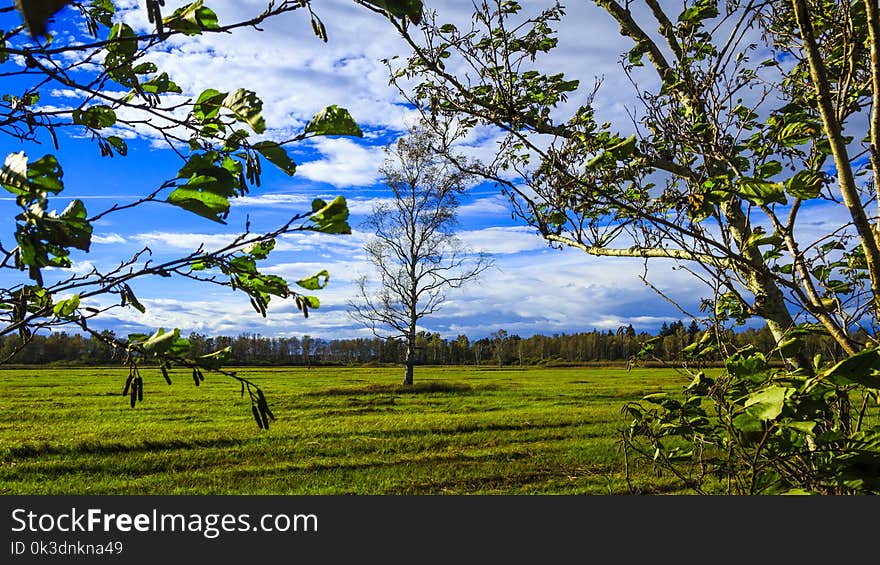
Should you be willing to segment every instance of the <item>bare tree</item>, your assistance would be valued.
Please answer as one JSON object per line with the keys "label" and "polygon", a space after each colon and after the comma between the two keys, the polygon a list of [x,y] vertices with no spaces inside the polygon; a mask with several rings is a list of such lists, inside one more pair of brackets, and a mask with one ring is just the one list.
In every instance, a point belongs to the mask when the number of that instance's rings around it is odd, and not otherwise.
{"label": "bare tree", "polygon": [[476,278],[493,263],[483,252],[471,253],[455,235],[459,197],[465,189],[468,175],[453,167],[436,152],[438,142],[446,144],[437,136],[420,127],[414,127],[403,137],[386,149],[387,157],[381,170],[385,185],[392,191],[394,198],[389,202],[376,205],[363,225],[374,234],[365,245],[366,256],[378,273],[380,288],[373,292],[366,276],[360,279],[358,297],[350,302],[352,317],[369,327],[375,335],[386,339],[401,338],[406,342],[406,365],[404,385],[412,385],[417,326],[420,320],[438,311],[445,300],[444,290],[459,287]]}

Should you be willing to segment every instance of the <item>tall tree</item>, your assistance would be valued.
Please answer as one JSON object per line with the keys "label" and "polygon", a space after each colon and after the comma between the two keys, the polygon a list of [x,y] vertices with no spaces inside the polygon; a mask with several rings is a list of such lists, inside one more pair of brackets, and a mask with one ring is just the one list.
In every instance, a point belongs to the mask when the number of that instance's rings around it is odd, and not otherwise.
{"label": "tall tree", "polygon": [[[706,282],[709,296],[701,304],[714,329],[686,352],[693,356],[714,349],[727,354],[729,370],[717,383],[698,372],[688,393],[713,403],[721,419],[706,419],[698,403],[674,404],[652,398],[630,409],[637,419],[627,437],[655,462],[675,471],[690,486],[700,491],[707,477],[706,444],[722,446],[711,472],[725,476],[728,488],[748,493],[801,488],[825,493],[879,489],[878,482],[856,468],[855,459],[880,467],[880,428],[869,425],[865,411],[880,386],[877,341],[880,259],[875,201],[880,179],[880,21],[877,0],[830,2],[795,0],[760,2],[688,0],[680,4],[599,0],[593,2],[607,17],[577,24],[615,29],[631,43],[621,60],[621,72],[634,86],[627,119],[607,124],[598,119],[602,84],[581,93],[577,104],[563,104],[579,90],[580,80],[542,67],[540,60],[560,43],[553,27],[567,15],[559,3],[528,15],[517,1],[487,0],[476,3],[471,23],[462,28],[430,15],[418,29],[399,18],[389,18],[413,52],[406,62],[392,69],[393,78],[432,123],[455,122],[465,127],[492,126],[504,136],[496,159],[479,165],[458,162],[462,169],[500,184],[510,196],[514,211],[552,244],[579,249],[593,256],[672,260]],[[786,371],[772,368],[764,356],[734,345],[725,329],[754,317],[763,318],[776,344],[773,354],[786,361]],[[674,465],[682,453],[665,447],[664,435],[684,435],[703,459],[690,475]],[[832,337],[850,359],[808,358],[803,345],[812,333]],[[818,235],[809,220],[817,212],[842,221]],[[692,409],[693,426],[672,425]]]}
{"label": "tall tree", "polygon": [[384,183],[394,196],[390,202],[376,205],[364,225],[371,235],[365,247],[367,259],[377,269],[379,288],[374,291],[366,277],[359,280],[359,296],[350,302],[353,317],[371,329],[375,335],[386,338],[402,338],[406,345],[404,385],[412,385],[415,360],[417,331],[420,321],[438,311],[446,299],[444,291],[461,286],[475,279],[491,265],[491,259],[483,252],[471,253],[455,235],[459,197],[465,189],[469,175],[450,165],[439,154],[443,139],[418,126],[410,129],[407,135],[386,149],[387,157],[381,171]]}

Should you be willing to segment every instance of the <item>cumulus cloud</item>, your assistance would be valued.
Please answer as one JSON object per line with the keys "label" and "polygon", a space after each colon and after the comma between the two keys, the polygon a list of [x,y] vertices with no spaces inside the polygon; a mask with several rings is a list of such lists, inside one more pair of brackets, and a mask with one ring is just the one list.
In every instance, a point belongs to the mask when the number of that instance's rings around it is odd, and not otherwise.
{"label": "cumulus cloud", "polygon": [[[236,198],[231,202],[234,207],[270,208],[276,210],[288,210],[302,212],[311,211],[311,203],[314,198],[333,199],[335,195],[320,193],[310,193],[305,191],[297,194],[283,193],[272,193],[255,196],[247,196]],[[393,198],[388,196],[380,196],[372,197],[368,196],[346,195],[346,202],[350,215],[357,216],[370,214],[376,206],[393,202]]]}
{"label": "cumulus cloud", "polygon": [[201,233],[166,232],[155,231],[132,235],[131,239],[142,245],[162,250],[194,250],[202,246],[205,250],[209,250],[222,248],[232,243],[236,236],[230,233],[213,234]]}
{"label": "cumulus cloud", "polygon": [[464,220],[479,219],[484,219],[492,217],[498,218],[500,217],[509,218],[510,214],[510,204],[507,198],[499,193],[494,195],[479,197],[459,207],[458,212],[459,217]]}
{"label": "cumulus cloud", "polygon": [[311,202],[312,198],[304,194],[273,193],[256,196],[247,196],[239,197],[231,201],[232,206],[239,207],[266,207],[280,209],[307,209]]}
{"label": "cumulus cloud", "polygon": [[298,174],[310,180],[328,183],[339,188],[347,187],[370,186],[379,180],[378,164],[383,160],[383,149],[379,147],[369,147],[348,138],[318,138],[313,143],[315,148],[321,154],[321,158],[303,163],[298,167]]}
{"label": "cumulus cloud", "polygon": [[119,244],[126,243],[126,239],[120,235],[116,233],[110,233],[105,235],[99,234],[94,234],[91,238],[91,242],[95,244]]}
{"label": "cumulus cloud", "polygon": [[536,234],[534,228],[520,226],[518,227],[493,227],[477,230],[469,230],[458,233],[458,237],[472,250],[485,252],[491,254],[514,254],[526,251],[531,251],[546,248],[547,244]]}

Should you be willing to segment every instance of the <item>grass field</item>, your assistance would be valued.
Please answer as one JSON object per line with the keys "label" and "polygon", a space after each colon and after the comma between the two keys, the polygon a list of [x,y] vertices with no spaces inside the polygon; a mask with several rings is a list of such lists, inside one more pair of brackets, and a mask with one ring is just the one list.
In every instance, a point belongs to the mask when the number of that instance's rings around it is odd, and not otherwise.
{"label": "grass field", "polygon": [[[0,494],[628,494],[623,461],[617,449],[623,402],[654,392],[679,390],[685,379],[672,371],[657,369],[535,369],[417,368],[415,388],[403,391],[398,385],[403,372],[394,368],[245,369],[238,372],[262,385],[277,419],[268,431],[260,431],[252,419],[248,398],[240,398],[236,382],[213,374],[196,389],[188,372],[171,373],[174,384],[168,387],[157,370],[145,369],[144,401],[132,410],[121,393],[127,370],[120,367],[96,369],[9,369],[0,371]],[[676,493],[677,484],[646,469],[630,469],[637,492]]]}

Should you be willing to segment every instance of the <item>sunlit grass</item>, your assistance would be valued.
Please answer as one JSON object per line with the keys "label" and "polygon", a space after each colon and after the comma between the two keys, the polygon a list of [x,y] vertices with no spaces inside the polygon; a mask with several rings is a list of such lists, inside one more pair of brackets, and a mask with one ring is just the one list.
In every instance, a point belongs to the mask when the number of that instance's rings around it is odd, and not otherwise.
{"label": "sunlit grass", "polygon": [[[168,387],[158,371],[145,370],[145,400],[132,410],[121,395],[126,369],[21,369],[0,371],[0,494],[515,494],[628,494],[623,462],[617,448],[623,403],[655,391],[678,390],[687,380],[673,371],[653,369],[478,369],[471,367],[420,368],[416,371],[416,385],[410,389],[400,387],[401,371],[393,368],[244,369],[239,372],[262,385],[277,419],[268,431],[260,431],[252,419],[248,399],[240,397],[238,384],[228,378],[211,375],[196,389],[187,372],[172,373],[173,385]],[[676,492],[672,478],[657,477],[647,469],[631,468],[632,482],[642,492]]]}

